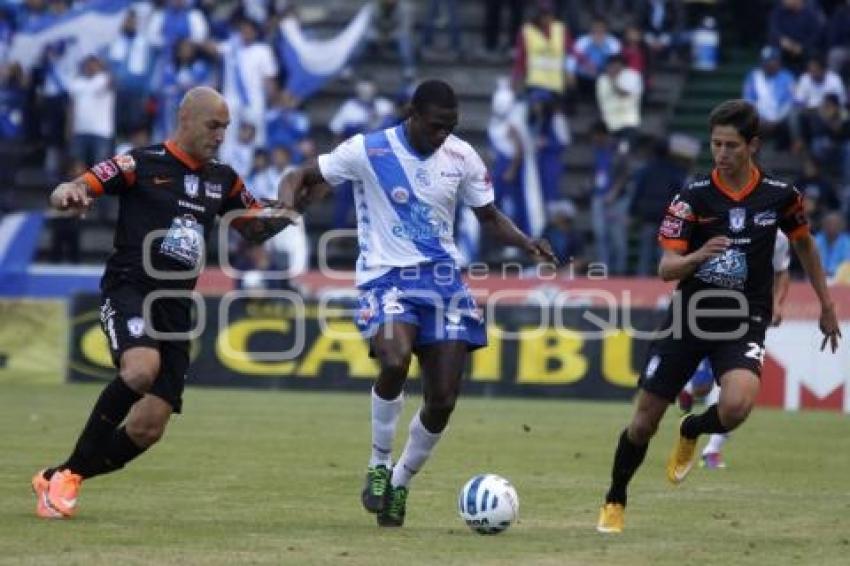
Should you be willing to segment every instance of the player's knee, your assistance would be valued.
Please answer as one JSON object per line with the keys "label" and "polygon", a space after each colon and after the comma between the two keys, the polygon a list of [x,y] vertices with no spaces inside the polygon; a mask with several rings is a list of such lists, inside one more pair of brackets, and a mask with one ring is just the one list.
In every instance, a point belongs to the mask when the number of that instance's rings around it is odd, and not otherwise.
{"label": "player's knee", "polygon": [[166,426],[166,421],[161,421],[154,418],[142,418],[129,421],[126,426],[127,434],[139,447],[146,448],[151,446],[160,440],[164,434]]}
{"label": "player's knee", "polygon": [[143,393],[149,391],[158,375],[159,371],[159,364],[151,363],[130,362],[126,363],[122,363],[119,373],[122,379],[130,388],[139,393]]}
{"label": "player's knee", "polygon": [[378,353],[379,362],[382,374],[393,379],[404,379],[407,375],[411,359],[411,352],[400,352],[385,350]]}

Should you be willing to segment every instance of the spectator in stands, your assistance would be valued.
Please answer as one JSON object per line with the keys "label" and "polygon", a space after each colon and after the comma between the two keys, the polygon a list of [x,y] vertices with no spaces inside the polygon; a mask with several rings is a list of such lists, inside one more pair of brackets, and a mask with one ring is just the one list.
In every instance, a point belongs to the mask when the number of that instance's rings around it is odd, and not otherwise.
{"label": "spectator in stands", "polygon": [[840,106],[838,98],[835,94],[830,93],[825,95],[818,112],[808,115],[803,124],[803,137],[809,154],[822,171],[826,174],[838,179],[844,187],[850,186],[850,121],[845,110]]}
{"label": "spectator in stands", "polygon": [[423,57],[434,57],[434,37],[438,27],[447,30],[450,38],[449,53],[450,59],[458,59],[464,55],[459,24],[460,24],[456,0],[429,0],[426,19],[420,47]]}
{"label": "spectator in stands", "polygon": [[77,162],[87,166],[107,159],[112,155],[115,133],[115,90],[113,82],[102,60],[97,55],[87,55],[81,63],[79,75],[70,81],[68,88],[72,104],[72,136],[71,155]]}
{"label": "spectator in stands", "polygon": [[634,25],[630,25],[625,29],[621,55],[625,66],[636,71],[640,74],[644,87],[648,90],[649,67],[650,63],[648,47],[644,40],[642,32],[640,28]]}
{"label": "spectator in stands", "polygon": [[845,230],[845,222],[840,212],[834,211],[824,215],[822,230],[815,235],[815,240],[827,277],[833,277],[843,263],[850,261],[850,235]]}
{"label": "spectator in stands", "polygon": [[561,199],[560,181],[563,173],[563,160],[564,152],[570,142],[570,136],[569,127],[565,116],[557,104],[557,100],[543,90],[535,89],[529,93],[528,100],[529,109],[528,118],[528,127],[535,140],[537,163],[544,203],[544,207],[550,203]]}
{"label": "spectator in stands", "polygon": [[[489,58],[499,58],[506,45],[511,46],[514,39],[518,35],[522,22],[524,2],[520,0],[484,0],[485,9],[484,20],[484,57]],[[507,31],[508,42],[501,42],[501,35],[503,31],[502,17],[505,4],[509,9],[509,17]]]}
{"label": "spectator in stands", "polygon": [[402,65],[403,78],[408,82],[412,81],[415,75],[415,60],[413,43],[415,14],[413,4],[408,0],[379,0],[375,13],[372,19],[372,26],[368,34],[368,40],[372,48],[382,51],[386,49],[389,44],[394,43]]}
{"label": "spectator in stands", "polygon": [[797,74],[803,71],[807,58],[819,50],[823,29],[823,22],[820,14],[804,0],[783,0],[773,8],[769,18],[768,43],[780,49],[783,65]]}
{"label": "spectator in stands", "polygon": [[643,92],[643,82],[639,73],[633,69],[625,67],[622,55],[613,55],[606,61],[605,72],[598,78],[596,88],[597,103],[603,120],[608,130],[620,140],[630,143],[638,132],[641,124],[641,99]]}
{"label": "spectator in stands", "polygon": [[201,43],[207,40],[209,35],[209,28],[208,23],[204,15],[199,9],[192,7],[191,0],[168,0],[163,8],[155,9],[148,20],[147,34],[151,44],[160,49],[166,54],[172,53],[175,46],[184,39],[189,39],[196,43]]}
{"label": "spectator in stands", "polygon": [[[258,171],[253,175],[249,184],[252,193],[257,199],[277,200],[277,187],[279,182],[282,177],[292,166],[291,154],[288,148],[284,146],[275,146],[271,149],[270,160],[265,167]],[[255,155],[255,169],[257,165]]]}
{"label": "spectator in stands", "polygon": [[16,62],[6,64],[0,63],[0,141],[7,143],[19,141],[25,137],[25,118],[27,111],[27,99],[28,79],[20,64]]}
{"label": "spectator in stands", "polygon": [[7,63],[8,53],[10,49],[14,30],[14,25],[12,15],[8,10],[0,5],[0,65]]}
{"label": "spectator in stands", "polygon": [[615,36],[609,33],[606,21],[601,18],[595,18],[591,26],[590,33],[583,35],[576,40],[574,47],[574,52],[577,64],[576,73],[579,91],[586,96],[594,96],[596,85],[596,80],[603,72],[608,58],[621,52],[621,43]]}
{"label": "spectator in stands", "polygon": [[116,130],[119,135],[125,135],[149,124],[148,103],[155,59],[154,50],[146,35],[138,32],[138,18],[135,10],[129,9],[125,15],[119,37],[112,42],[107,51],[107,58],[116,88],[116,106],[122,110],[116,115]]}
{"label": "spectator in stands", "polygon": [[827,41],[828,64],[831,69],[845,77],[850,77],[850,0],[846,0],[833,14],[828,20]]}
{"label": "spectator in stands", "polygon": [[637,12],[637,27],[644,30],[644,39],[649,50],[651,61],[665,60],[676,54],[676,48],[681,41],[680,37],[684,23],[684,15],[681,2],[665,0],[639,0]]}
{"label": "spectator in stands", "polygon": [[207,51],[220,57],[223,65],[223,94],[229,105],[231,118],[234,122],[226,133],[222,149],[235,142],[239,121],[244,119],[253,124],[256,130],[256,143],[261,146],[266,144],[265,117],[267,106],[267,93],[275,91],[275,82],[278,72],[278,66],[271,46],[259,38],[260,29],[258,23],[243,17],[236,25],[236,30],[227,41],[216,43],[210,42],[206,44]]}
{"label": "spectator in stands", "polygon": [[575,228],[575,219],[577,212],[571,200],[561,200],[549,204],[549,220],[543,231],[542,237],[550,242],[554,254],[559,260],[559,270],[568,270],[572,273],[583,273],[588,263],[584,255],[585,242],[581,232]]}
{"label": "spectator in stands", "polygon": [[798,80],[795,93],[795,102],[806,110],[816,110],[821,104],[825,95],[831,93],[837,95],[841,106],[845,106],[847,102],[846,91],[840,76],[828,68],[822,56],[813,54],[808,61],[806,71]]}
{"label": "spectator in stands", "polygon": [[655,273],[658,263],[660,250],[657,241],[657,231],[665,212],[666,205],[671,201],[677,189],[684,185],[688,173],[686,169],[670,155],[668,139],[659,139],[654,142],[654,156],[646,165],[637,171],[634,177],[634,192],[631,205],[631,217],[639,223],[639,248],[637,274],[641,276],[650,276]]}
{"label": "spectator in stands", "polygon": [[[357,82],[355,89],[355,96],[346,100],[331,119],[329,127],[334,136],[334,143],[337,144],[354,135],[389,127],[395,118],[393,102],[385,98],[377,95],[377,89],[372,79],[364,78]],[[334,192],[335,203],[334,222],[334,228],[340,228],[353,226],[354,200],[353,190],[349,182]]]}
{"label": "spectator in stands", "polygon": [[780,53],[775,47],[767,46],[761,50],[761,66],[750,71],[745,80],[743,91],[743,98],[750,102],[757,108],[761,122],[761,132],[762,136],[774,139],[778,148],[784,149],[788,147],[790,139],[790,114],[793,106],[795,82],[794,76],[787,70],[782,67]]}
{"label": "spectator in stands", "polygon": [[177,111],[179,104],[186,92],[197,86],[212,86],[214,79],[213,69],[210,63],[200,52],[196,44],[189,39],[182,39],[174,46],[172,55],[164,65],[157,89],[158,110],[155,125],[155,139],[164,140],[176,127]]}
{"label": "spectator in stands", "polygon": [[565,24],[554,17],[554,7],[551,0],[538,0],[531,20],[523,25],[517,39],[513,75],[515,90],[522,91],[537,100],[551,100],[554,106],[559,107],[573,82],[569,67],[572,38]]}
{"label": "spectator in stands", "polygon": [[521,179],[523,158],[523,147],[518,126],[515,122],[515,96],[506,79],[499,82],[492,98],[491,115],[487,131],[492,160],[490,169],[493,183],[496,206],[512,219],[522,231],[528,232],[529,223],[525,209],[525,204],[521,193],[522,187]]}
{"label": "spectator in stands", "polygon": [[40,134],[46,145],[45,170],[52,174],[57,174],[65,168],[65,152],[67,139],[66,130],[69,97],[68,92],[68,85],[77,73],[77,62],[69,39],[61,39],[46,45],[34,73],[34,79],[39,97],[37,108]]}
{"label": "spectator in stands", "polygon": [[228,163],[244,180],[249,177],[254,160],[255,152],[259,145],[256,138],[257,127],[251,122],[244,117],[238,121],[238,132],[236,141],[225,147],[223,145],[220,151],[222,161]]}
{"label": "spectator in stands", "polygon": [[604,263],[611,274],[620,275],[626,273],[627,259],[627,239],[629,199],[625,189],[628,172],[625,153],[618,150],[618,141],[611,136],[604,122],[599,121],[594,124],[591,130],[593,149],[593,181],[591,189],[591,206],[592,226],[596,250],[596,261]]}
{"label": "spectator in stands", "polygon": [[299,162],[303,159],[298,150],[298,144],[308,137],[311,125],[309,115],[303,108],[296,105],[296,100],[283,90],[279,90],[270,100],[274,101],[267,110],[265,118],[266,124],[267,145],[272,148],[283,147],[289,152],[293,162]]}
{"label": "spectator in stands", "polygon": [[803,164],[803,174],[794,183],[802,195],[803,199],[803,208],[813,233],[820,229],[822,216],[825,212],[837,209],[840,204],[832,182],[822,174],[816,162],[809,157],[805,157]]}

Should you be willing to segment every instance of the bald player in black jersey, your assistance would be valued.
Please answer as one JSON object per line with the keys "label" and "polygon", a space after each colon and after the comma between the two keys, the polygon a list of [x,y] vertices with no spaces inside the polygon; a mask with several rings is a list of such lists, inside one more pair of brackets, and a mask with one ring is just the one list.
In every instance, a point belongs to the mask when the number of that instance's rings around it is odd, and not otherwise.
{"label": "bald player in black jersey", "polygon": [[[50,195],[52,208],[83,213],[101,194],[119,197],[119,214],[113,249],[101,281],[101,321],[118,374],[101,393],[70,457],[63,464],[40,471],[33,477],[32,486],[37,498],[37,515],[46,518],[70,517],[75,513],[81,481],[120,469],[160,439],[172,413],[180,412],[185,375],[188,368],[192,302],[188,294],[195,286],[215,219],[232,211],[232,225],[248,240],[259,243],[291,224],[292,213],[257,203],[233,168],[214,160],[230,120],[226,101],[215,90],[201,86],[187,92],[179,108],[177,129],[166,143],[132,150],[94,165],[78,179],[60,184]],[[164,292],[172,294],[152,301],[155,292]],[[149,313],[143,312],[146,296],[149,300]],[[172,334],[151,336],[152,331]]]}
{"label": "bald player in black jersey", "polygon": [[680,435],[667,464],[667,479],[675,485],[683,481],[694,464],[698,435],[731,431],[746,420],[758,394],[764,351],[765,330],[772,320],[773,253],[777,230],[781,230],[789,237],[822,307],[819,325],[824,337],[821,350],[829,343],[834,353],[840,334],[835,308],[828,291],[821,262],[803,214],[801,196],[794,187],[761,171],[753,161],[759,146],[757,110],[743,100],[728,100],[715,108],[709,118],[711,150],[715,166],[711,174],[684,187],[672,200],[659,230],[659,240],[664,252],[659,265],[659,276],[666,281],[679,281],[662,335],[652,342],[640,379],[635,411],[628,427],[621,434],[614,458],[611,483],[596,529],[604,533],[617,533],[623,530],[627,485],[644,459],[649,442],[665,412],[704,357],[708,356],[721,389],[720,400],[701,415],[685,415],[680,424]]}

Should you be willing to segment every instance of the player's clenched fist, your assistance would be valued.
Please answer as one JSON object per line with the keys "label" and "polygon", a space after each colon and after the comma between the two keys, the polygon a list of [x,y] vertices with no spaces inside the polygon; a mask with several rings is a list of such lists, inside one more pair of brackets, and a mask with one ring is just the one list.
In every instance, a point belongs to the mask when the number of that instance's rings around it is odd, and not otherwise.
{"label": "player's clenched fist", "polygon": [[77,182],[66,182],[59,185],[55,188],[50,197],[50,205],[57,210],[66,211],[70,211],[81,214],[87,211],[90,207],[93,201],[88,192],[88,188],[85,183]]}

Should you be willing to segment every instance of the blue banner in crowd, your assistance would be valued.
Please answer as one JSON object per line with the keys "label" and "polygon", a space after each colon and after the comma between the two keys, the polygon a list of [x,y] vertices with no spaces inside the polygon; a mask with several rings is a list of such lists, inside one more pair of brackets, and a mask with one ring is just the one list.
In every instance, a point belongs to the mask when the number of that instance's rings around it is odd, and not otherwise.
{"label": "blue banner in crowd", "polygon": [[288,75],[287,82],[287,90],[300,100],[304,100],[320,89],[330,80],[340,73],[359,49],[369,29],[374,8],[371,3],[362,7],[356,16],[339,35],[325,40],[312,39],[305,36],[296,18],[285,18],[280,25],[283,56]]}
{"label": "blue banner in crowd", "polygon": [[47,45],[61,41],[66,43],[80,57],[99,51],[117,37],[124,17],[124,12],[131,4],[132,0],[95,0],[73,8],[59,16],[47,15],[31,22],[15,33],[9,55],[10,59],[21,63],[24,68],[29,69],[37,63]]}

